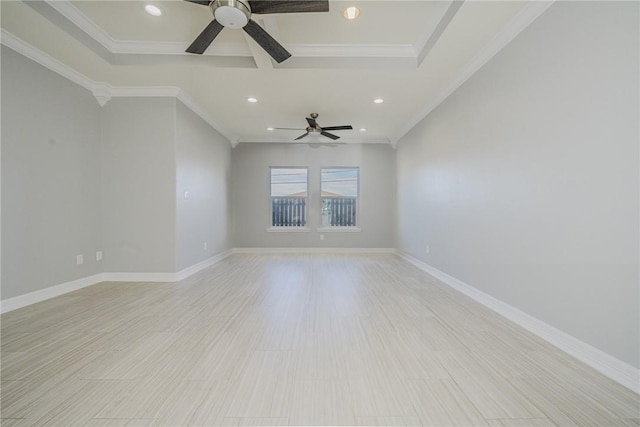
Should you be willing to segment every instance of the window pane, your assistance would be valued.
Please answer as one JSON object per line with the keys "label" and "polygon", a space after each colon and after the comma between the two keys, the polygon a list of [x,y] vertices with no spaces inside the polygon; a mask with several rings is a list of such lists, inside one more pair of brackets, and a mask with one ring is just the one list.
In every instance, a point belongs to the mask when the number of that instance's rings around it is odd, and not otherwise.
{"label": "window pane", "polygon": [[308,178],[307,168],[270,168],[271,190],[271,223],[272,227],[302,227],[306,226],[306,209]]}
{"label": "window pane", "polygon": [[358,194],[358,188],[359,172],[358,168],[327,168],[321,170],[322,218],[322,227],[356,227]]}
{"label": "window pane", "polygon": [[271,168],[271,197],[307,197],[307,168]]}
{"label": "window pane", "polygon": [[330,168],[321,170],[321,183],[322,197],[332,197],[336,196],[349,197],[358,197],[358,168]]}

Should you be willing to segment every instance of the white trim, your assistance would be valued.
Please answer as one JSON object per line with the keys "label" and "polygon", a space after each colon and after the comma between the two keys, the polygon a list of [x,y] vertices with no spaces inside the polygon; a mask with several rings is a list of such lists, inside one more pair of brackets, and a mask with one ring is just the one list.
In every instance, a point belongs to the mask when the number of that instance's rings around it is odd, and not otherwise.
{"label": "white trim", "polygon": [[104,281],[125,282],[178,282],[204,269],[221,261],[231,255],[234,251],[230,249],[199,262],[176,273],[149,273],[127,272],[114,272],[104,273]]}
{"label": "white trim", "polygon": [[0,28],[0,43],[50,70],[92,92],[99,104],[103,107],[112,97],[173,97],[178,99],[190,110],[201,118],[215,130],[228,139],[231,145],[235,137],[230,131],[209,116],[208,112],[188,94],[180,88],[171,86],[139,87],[112,86],[107,83],[94,81],[10,33]]}
{"label": "white trim", "polygon": [[111,92],[111,96],[116,97],[180,97],[181,89],[177,87],[167,86],[157,86],[141,87],[137,86],[119,87],[109,86]]}
{"label": "white trim", "polygon": [[24,41],[10,33],[4,29],[0,27],[0,43],[22,55],[77,84],[84,88],[93,92],[96,83],[87,77]]}
{"label": "white trim", "polygon": [[400,251],[397,255],[451,287],[468,296],[483,305],[519,325],[530,332],[540,337],[613,380],[637,393],[640,393],[640,370],[564,332],[528,314],[445,273],[428,264]]}
{"label": "white trim", "polygon": [[310,228],[306,227],[296,227],[292,226],[284,227],[286,226],[282,226],[280,227],[267,227],[266,230],[268,232],[285,233],[306,232],[311,232]]}
{"label": "white trim", "polygon": [[[129,40],[118,41],[114,40],[113,46],[107,47],[111,53],[116,54],[157,55],[170,55],[183,56],[187,57],[189,54],[185,52],[190,43],[174,42],[140,41],[127,41]],[[246,43],[228,42],[223,42],[212,45],[205,55],[210,56],[250,56],[251,53]]]}
{"label": "white trim", "polygon": [[207,123],[215,130],[225,137],[234,149],[233,142],[237,137],[231,133],[228,129],[210,116],[207,110],[194,100],[189,94],[182,90],[179,90],[177,97],[185,106]]}
{"label": "white trim", "polygon": [[420,67],[428,55],[436,44],[459,10],[463,5],[465,0],[452,0],[439,20],[435,28],[424,42],[419,44],[420,48],[416,50],[417,67]]}
{"label": "white trim", "polygon": [[[177,55],[188,56],[185,52],[190,43],[172,42],[140,41],[120,40],[116,40],[79,9],[71,1],[61,0],[52,1],[50,0],[45,0],[48,5],[71,22],[90,37],[106,49],[113,54],[122,54]],[[229,56],[244,56],[251,55],[245,43],[230,43],[218,43],[209,50],[209,54]]]}
{"label": "white trim", "polygon": [[47,288],[0,301],[0,313],[5,313],[65,294],[71,292],[106,281],[119,282],[176,282],[184,279],[223,260],[232,254],[234,250],[227,250],[202,261],[176,273],[120,273],[116,272],[108,273],[102,273],[53,286]]}
{"label": "white trim", "polygon": [[70,21],[104,47],[112,52],[116,45],[116,41],[85,14],[76,7],[69,1],[55,1],[45,0],[48,5]]}
{"label": "white trim", "polygon": [[268,248],[233,248],[233,254],[299,254],[297,253],[312,254],[318,253],[327,254],[345,254],[349,253],[354,254],[393,254],[397,251],[393,248],[341,248],[305,247],[293,247],[289,248],[272,247]]}
{"label": "white trim", "polygon": [[[115,39],[101,28],[85,14],[69,1],[60,0],[56,1],[46,0],[46,3],[113,54],[155,54],[187,56],[185,52],[188,43],[120,40]],[[416,50],[412,44],[389,45],[385,44],[347,44],[343,45],[335,44],[287,44],[286,47],[294,56],[302,57],[416,57]],[[208,54],[230,56],[247,56],[252,54],[248,45],[244,43],[217,43]],[[277,39],[277,32],[270,24],[270,34]],[[262,21],[268,21],[263,16]]]}
{"label": "white trim", "polygon": [[104,278],[102,274],[93,275],[56,285],[39,290],[4,300],[0,301],[0,313],[5,313],[46,300],[74,291],[102,282]]}
{"label": "white trim", "polygon": [[180,281],[223,260],[232,255],[233,251],[231,249],[213,256],[195,264],[187,268],[180,271],[175,274],[175,280]]}
{"label": "white trim", "polygon": [[123,272],[107,272],[103,274],[104,282],[176,282],[176,273],[167,273]]}
{"label": "white trim", "polygon": [[323,233],[330,232],[361,232],[361,228],[357,227],[319,227],[318,229],[317,227],[317,232]]}
{"label": "white trim", "polygon": [[287,44],[286,47],[293,56],[300,57],[327,57],[376,58],[416,58],[416,52],[414,46],[411,44],[392,45],[384,44]]}
{"label": "white trim", "polygon": [[292,134],[288,131],[279,131],[277,135],[270,136],[248,135],[242,135],[238,137],[238,143],[274,143],[297,144],[304,144],[314,146],[325,146],[333,148],[344,145],[353,144],[359,144],[364,143],[369,144],[373,143],[378,144],[390,144],[390,140],[386,138],[373,137],[369,138],[365,137],[357,137],[343,136],[338,140],[334,141],[328,140],[320,140],[316,141],[300,140],[297,141],[292,139],[298,134]]}
{"label": "white trim", "polygon": [[526,28],[537,18],[553,4],[555,0],[548,1],[531,1],[504,27],[502,31],[492,38],[486,46],[472,59],[470,63],[459,72],[450,84],[446,85],[444,89],[438,94],[407,123],[403,126],[398,134],[390,139],[398,141],[403,137],[455,91],[501,50]]}

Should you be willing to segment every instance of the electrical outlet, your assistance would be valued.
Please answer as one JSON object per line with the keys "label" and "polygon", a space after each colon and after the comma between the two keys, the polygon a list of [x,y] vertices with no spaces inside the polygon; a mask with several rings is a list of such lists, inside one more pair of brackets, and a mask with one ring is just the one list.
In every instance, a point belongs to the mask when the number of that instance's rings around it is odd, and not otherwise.
{"label": "electrical outlet", "polygon": [[203,250],[206,251],[208,250],[208,244],[206,241],[203,246]]}
{"label": "electrical outlet", "polygon": [[429,254],[430,252],[430,246],[428,245],[426,245],[426,254]]}
{"label": "electrical outlet", "polygon": [[320,234],[320,240],[324,240],[325,238],[324,234]]}
{"label": "electrical outlet", "polygon": [[103,256],[102,251],[97,251],[96,254],[96,261],[101,261]]}
{"label": "electrical outlet", "polygon": [[77,264],[78,265],[82,265],[83,263],[83,256],[81,253],[79,256],[78,254],[76,258]]}

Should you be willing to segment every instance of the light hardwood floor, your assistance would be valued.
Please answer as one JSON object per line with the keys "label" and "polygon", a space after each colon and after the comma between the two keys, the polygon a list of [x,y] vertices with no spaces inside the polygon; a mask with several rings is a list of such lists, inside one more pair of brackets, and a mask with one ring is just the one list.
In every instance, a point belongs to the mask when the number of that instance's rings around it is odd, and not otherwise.
{"label": "light hardwood floor", "polygon": [[322,425],[627,426],[640,426],[640,397],[393,255],[313,255],[235,255],[179,283],[104,283],[5,314],[1,318],[1,414],[3,426],[51,425],[124,426],[185,425]]}

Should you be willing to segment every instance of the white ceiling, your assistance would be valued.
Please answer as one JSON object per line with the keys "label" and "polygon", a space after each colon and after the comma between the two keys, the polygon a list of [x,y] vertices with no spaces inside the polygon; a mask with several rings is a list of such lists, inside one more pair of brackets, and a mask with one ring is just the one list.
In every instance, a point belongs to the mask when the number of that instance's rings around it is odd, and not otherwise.
{"label": "white ceiling", "polygon": [[[43,53],[55,66],[73,70],[82,79],[93,82],[93,90],[108,100],[109,96],[178,93],[195,110],[234,142],[290,142],[303,131],[267,131],[267,127],[306,128],[305,116],[317,111],[320,126],[352,124],[354,131],[336,131],[342,142],[395,142],[549,6],[550,2],[530,1],[388,1],[362,0],[350,2],[330,1],[330,13],[259,15],[252,16],[294,56],[278,65],[251,39],[240,30],[224,29],[203,56],[187,54],[183,51],[213,18],[208,8],[183,1],[75,1],[59,0],[46,2],[1,1],[2,42],[12,48],[27,46]],[[358,20],[348,22],[341,15],[347,5],[357,5],[361,11]],[[165,12],[160,18],[145,14],[143,7],[147,3],[156,4]],[[373,104],[375,97],[384,97],[384,104]],[[246,102],[250,95],[259,101],[253,104]]]}

